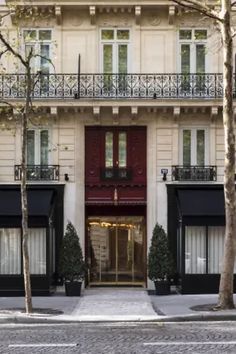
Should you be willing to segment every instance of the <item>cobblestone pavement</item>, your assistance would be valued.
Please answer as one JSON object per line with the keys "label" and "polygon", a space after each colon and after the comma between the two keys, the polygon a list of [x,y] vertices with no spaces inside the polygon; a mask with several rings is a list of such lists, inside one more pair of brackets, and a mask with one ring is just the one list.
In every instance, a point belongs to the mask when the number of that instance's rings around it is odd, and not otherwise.
{"label": "cobblestone pavement", "polygon": [[175,354],[187,353],[196,354],[209,353],[219,354],[224,353],[231,354],[236,354],[236,323],[232,322],[197,322],[193,323],[150,323],[130,324],[126,323],[94,324],[42,325],[0,325],[0,353],[6,354],[45,353],[55,353],[59,354],[63,353],[98,354],[123,354],[150,353]]}

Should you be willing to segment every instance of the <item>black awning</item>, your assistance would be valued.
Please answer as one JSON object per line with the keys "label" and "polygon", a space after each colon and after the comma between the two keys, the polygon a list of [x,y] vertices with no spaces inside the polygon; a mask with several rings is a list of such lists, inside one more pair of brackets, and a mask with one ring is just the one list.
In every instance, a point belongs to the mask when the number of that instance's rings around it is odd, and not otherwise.
{"label": "black awning", "polygon": [[[29,216],[36,217],[49,216],[51,211],[52,206],[53,190],[27,190],[28,206],[28,212]],[[0,216],[5,216],[10,217],[21,216],[21,195],[20,190],[0,190]]]}
{"label": "black awning", "polygon": [[206,216],[213,217],[225,217],[224,199],[224,195],[223,190],[218,189],[206,190],[200,189],[202,190],[196,189],[179,189],[177,193],[178,195],[179,206],[180,212],[183,217],[208,217]]}

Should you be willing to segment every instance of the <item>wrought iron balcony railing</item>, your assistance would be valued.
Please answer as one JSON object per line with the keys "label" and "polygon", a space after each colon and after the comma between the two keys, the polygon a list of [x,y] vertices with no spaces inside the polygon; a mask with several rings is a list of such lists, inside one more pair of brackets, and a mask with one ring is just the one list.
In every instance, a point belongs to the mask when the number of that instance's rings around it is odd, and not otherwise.
{"label": "wrought iron balcony railing", "polygon": [[217,176],[216,167],[217,166],[172,166],[172,180],[177,181],[216,181]]}
{"label": "wrought iron balcony railing", "polygon": [[119,181],[126,180],[130,180],[132,177],[132,173],[131,169],[127,168],[104,168],[102,169],[101,170],[101,179],[104,180],[108,181],[112,180]]}
{"label": "wrought iron balcony railing", "polygon": [[[59,179],[59,166],[57,165],[27,165],[26,178],[30,181],[58,181]],[[15,165],[14,172],[15,180],[17,181],[21,180],[22,170],[22,166],[20,165]]]}
{"label": "wrought iron balcony railing", "polygon": [[[78,74],[49,74],[33,75],[33,83],[34,81],[32,96],[34,98],[62,99],[81,98],[91,99],[96,98],[110,99],[114,98],[123,99],[133,98],[142,99],[162,99],[191,98],[204,98],[208,99],[221,98],[223,93],[223,85],[222,74],[213,74]],[[0,77],[0,98],[8,99],[13,98],[25,98],[26,74],[2,74]],[[236,84],[234,87],[234,94]]]}

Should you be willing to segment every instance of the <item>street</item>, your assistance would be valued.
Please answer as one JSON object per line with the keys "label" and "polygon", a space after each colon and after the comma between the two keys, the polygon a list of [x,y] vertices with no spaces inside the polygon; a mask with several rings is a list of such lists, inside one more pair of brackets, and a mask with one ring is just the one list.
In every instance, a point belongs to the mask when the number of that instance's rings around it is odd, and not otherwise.
{"label": "street", "polygon": [[6,324],[0,325],[0,353],[4,354],[11,353],[55,353],[59,354],[64,353],[81,353],[85,354],[96,353],[118,354],[147,353],[166,353],[170,354],[179,353],[192,353],[196,354],[207,353],[212,353],[216,354],[225,353],[236,353],[236,322],[222,322],[164,323],[122,323],[56,324],[31,325],[27,324]]}

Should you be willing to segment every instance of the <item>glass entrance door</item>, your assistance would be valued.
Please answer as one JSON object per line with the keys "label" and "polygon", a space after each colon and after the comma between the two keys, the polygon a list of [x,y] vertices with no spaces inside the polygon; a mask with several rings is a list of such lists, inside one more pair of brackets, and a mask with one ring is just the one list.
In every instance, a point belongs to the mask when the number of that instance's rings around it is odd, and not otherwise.
{"label": "glass entrance door", "polygon": [[119,283],[123,284],[134,283],[144,283],[145,266],[144,235],[145,226],[143,217],[129,217],[125,216],[123,217],[92,217],[88,218],[89,249],[90,283]]}

